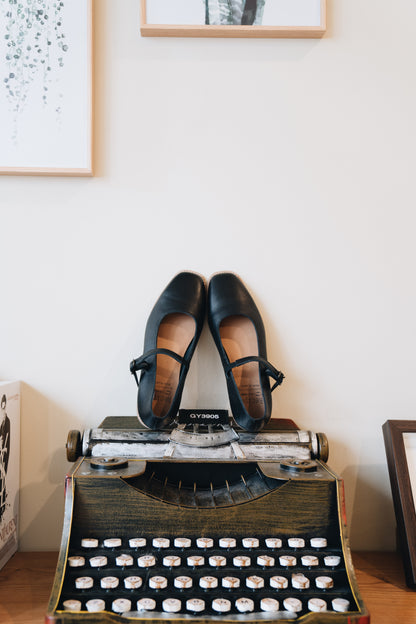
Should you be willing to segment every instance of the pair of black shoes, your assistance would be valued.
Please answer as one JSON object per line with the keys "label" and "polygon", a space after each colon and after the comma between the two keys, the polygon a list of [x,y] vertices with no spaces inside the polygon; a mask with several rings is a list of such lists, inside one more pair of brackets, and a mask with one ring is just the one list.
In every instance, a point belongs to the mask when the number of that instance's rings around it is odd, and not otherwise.
{"label": "pair of black shoes", "polygon": [[[243,428],[249,431],[259,431],[270,418],[272,405],[271,393],[283,380],[284,376],[267,361],[265,331],[261,316],[253,299],[239,278],[234,273],[218,273],[211,278],[207,295],[203,277],[191,272],[182,272],[175,276],[159,297],[149,317],[145,331],[144,354],[131,362],[130,369],[138,385],[138,411],[141,421],[150,429],[160,429],[176,418],[179,407],[186,376],[207,314],[209,326],[220,355],[226,378],[231,410],[235,421]],[[274,386],[270,386],[269,377],[274,379]],[[140,383],[136,373],[141,370]]]}

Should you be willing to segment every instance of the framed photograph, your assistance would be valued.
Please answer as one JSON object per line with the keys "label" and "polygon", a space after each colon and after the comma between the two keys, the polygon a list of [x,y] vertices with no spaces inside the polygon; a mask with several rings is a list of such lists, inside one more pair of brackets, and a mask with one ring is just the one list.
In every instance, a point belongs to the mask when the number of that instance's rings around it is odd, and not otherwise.
{"label": "framed photograph", "polygon": [[383,432],[389,473],[397,525],[398,546],[402,554],[407,586],[416,589],[416,508],[415,504],[416,498],[416,421],[402,420],[388,420],[383,426]]}
{"label": "framed photograph", "polygon": [[141,24],[140,29],[142,36],[163,37],[190,37],[279,38],[315,38],[322,37],[326,30],[326,0],[141,0]]}
{"label": "framed photograph", "polygon": [[93,175],[92,156],[92,0],[20,0],[16,2],[0,0],[0,115],[1,119],[0,164],[0,173],[11,175],[60,175],[89,176]]}

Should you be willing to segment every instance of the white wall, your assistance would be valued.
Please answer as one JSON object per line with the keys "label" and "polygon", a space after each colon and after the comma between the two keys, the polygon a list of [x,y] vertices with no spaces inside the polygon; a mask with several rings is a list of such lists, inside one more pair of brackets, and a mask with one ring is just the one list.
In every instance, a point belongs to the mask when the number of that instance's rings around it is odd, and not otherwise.
{"label": "white wall", "polygon": [[[128,369],[131,358],[140,354],[146,320],[153,303],[170,278],[180,269],[193,269],[209,277],[216,270],[234,270],[243,278],[261,308],[267,331],[270,358],[287,376],[275,395],[274,415],[294,419],[300,427],[327,433],[330,443],[330,465],[344,478],[353,548],[394,549],[394,521],[381,427],[385,420],[416,418],[416,361],[414,265],[415,195],[414,179],[416,90],[414,77],[416,2],[405,0],[393,9],[390,0],[329,0],[329,31],[323,40],[254,40],[148,39],[138,36],[138,0],[95,2],[95,124],[96,176],[91,179],[0,177],[1,270],[0,379],[23,379],[22,444],[21,549],[57,549],[62,526],[64,474],[68,467],[64,449],[68,430],[97,426],[106,415],[134,415],[137,389]],[[225,407],[225,385],[209,332],[203,333],[183,398],[186,406]]]}

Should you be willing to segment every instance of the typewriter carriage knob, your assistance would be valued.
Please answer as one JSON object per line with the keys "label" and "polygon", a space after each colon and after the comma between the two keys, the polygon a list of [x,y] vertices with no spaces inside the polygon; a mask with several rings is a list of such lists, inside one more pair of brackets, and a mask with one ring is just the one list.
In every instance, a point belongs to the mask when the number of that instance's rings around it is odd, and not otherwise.
{"label": "typewriter carriage knob", "polygon": [[69,430],[66,446],[67,461],[71,462],[75,462],[82,453],[82,446],[81,435],[80,431],[76,430]]}

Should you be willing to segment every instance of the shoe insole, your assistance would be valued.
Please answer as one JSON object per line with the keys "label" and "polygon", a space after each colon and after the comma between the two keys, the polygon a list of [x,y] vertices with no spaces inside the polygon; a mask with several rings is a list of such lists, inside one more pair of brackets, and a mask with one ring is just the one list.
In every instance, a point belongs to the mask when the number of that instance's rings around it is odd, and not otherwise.
{"label": "shoe insole", "polygon": [[[152,409],[154,414],[159,417],[164,417],[168,411],[170,407],[178,386],[181,364],[171,357],[163,354],[156,355],[156,371],[155,390],[152,405]],[[195,334],[195,322],[193,318],[185,314],[177,313],[166,315],[161,324],[160,323],[157,339],[157,348],[161,348],[168,349],[183,357],[187,349]]]}
{"label": "shoe insole", "polygon": [[[220,334],[221,340],[230,362],[231,363],[238,359],[249,356],[258,356],[258,347],[256,330],[251,320],[245,317],[236,315],[228,317],[221,322],[220,327]],[[265,408],[261,384],[259,364],[256,362],[249,362],[233,369],[232,372],[236,384],[246,409],[252,418],[262,418],[264,415]]]}

